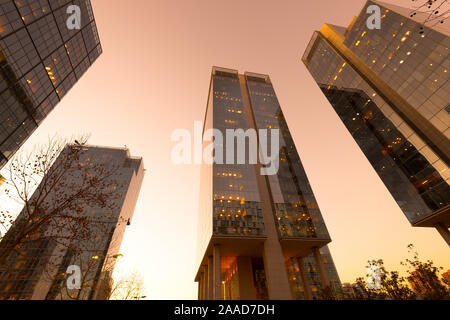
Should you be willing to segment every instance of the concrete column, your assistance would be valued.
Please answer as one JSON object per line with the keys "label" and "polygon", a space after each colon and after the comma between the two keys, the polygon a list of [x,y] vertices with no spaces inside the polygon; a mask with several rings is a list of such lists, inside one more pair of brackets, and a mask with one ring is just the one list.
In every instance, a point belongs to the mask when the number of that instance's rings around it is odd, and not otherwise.
{"label": "concrete column", "polygon": [[209,291],[208,284],[208,268],[207,266],[203,266],[203,275],[202,279],[203,285],[203,299],[201,300],[208,300],[208,289]]}
{"label": "concrete column", "polygon": [[297,258],[296,261],[298,265],[300,272],[301,279],[303,286],[305,294],[306,299],[309,300],[313,300],[313,297],[310,285],[308,282],[308,280],[304,264],[303,258]]}
{"label": "concrete column", "polygon": [[435,226],[435,227],[440,234],[444,239],[449,246],[450,246],[450,232],[448,228],[442,223],[440,223]]}
{"label": "concrete column", "polygon": [[239,290],[240,300],[256,300],[256,294],[254,284],[253,275],[253,271],[251,257],[237,257],[237,266],[239,282]]}
{"label": "concrete column", "polygon": [[207,299],[210,300],[214,300],[214,295],[213,291],[214,283],[214,265],[213,256],[209,256],[208,259],[208,284],[207,282],[208,290],[208,295]]}
{"label": "concrete column", "polygon": [[330,282],[323,263],[322,256],[321,256],[319,248],[318,249],[317,247],[313,249],[313,253],[315,258],[316,264],[319,270],[321,279],[322,287],[322,289],[326,289],[325,288],[330,286]]}
{"label": "concrete column", "polygon": [[221,262],[220,249],[219,245],[214,245],[213,252],[213,294],[214,300],[221,300],[222,289],[221,276]]}
{"label": "concrete column", "polygon": [[[267,241],[266,239],[264,246],[264,251],[263,255],[267,286],[268,287],[269,299],[274,300],[292,300],[292,295],[288,279],[286,267],[280,243],[278,241],[278,237],[275,238],[273,233]],[[266,226],[266,230],[269,234],[267,223]]]}
{"label": "concrete column", "polygon": [[205,266],[203,266],[202,281],[203,285],[202,286],[202,300],[207,300],[208,296],[207,294],[208,290],[207,281],[207,275]]}

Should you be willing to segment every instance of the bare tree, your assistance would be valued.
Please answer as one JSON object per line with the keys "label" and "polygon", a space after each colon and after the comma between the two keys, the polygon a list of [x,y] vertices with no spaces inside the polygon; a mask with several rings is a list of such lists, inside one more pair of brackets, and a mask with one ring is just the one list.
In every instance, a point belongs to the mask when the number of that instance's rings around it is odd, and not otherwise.
{"label": "bare tree", "polygon": [[434,265],[433,261],[429,260],[423,262],[419,260],[419,254],[411,243],[408,247],[409,253],[413,255],[412,259],[407,259],[402,264],[408,267],[408,272],[409,276],[407,278],[413,291],[422,299],[433,300],[450,299],[450,287],[439,273],[443,271],[443,268]]}
{"label": "bare tree", "polygon": [[134,271],[129,274],[127,274],[114,281],[109,294],[109,300],[139,300],[146,297],[143,295],[145,294],[144,279],[142,275],[138,271]]}
{"label": "bare tree", "polygon": [[71,264],[80,267],[81,274],[80,277],[79,288],[69,288],[67,284],[67,275],[65,266],[61,265],[48,295],[46,299],[53,300],[90,300],[94,299],[99,300],[107,300],[112,286],[112,280],[111,275],[114,268],[114,263],[111,263],[111,260],[116,260],[120,255],[103,256],[95,253],[95,251],[87,251],[77,257],[71,256]]}
{"label": "bare tree", "polygon": [[409,253],[413,253],[413,258],[400,263],[402,265],[408,267],[407,276],[401,276],[399,271],[389,271],[385,268],[383,260],[372,260],[368,262],[370,266],[376,267],[379,271],[379,286],[373,289],[369,289],[366,283],[366,279],[362,276],[356,280],[355,284],[351,285],[351,291],[344,297],[345,299],[366,300],[402,300],[425,299],[433,300],[450,299],[450,286],[439,273],[443,268],[434,266],[433,261],[429,260],[425,262],[420,261],[418,253],[414,249],[414,247],[411,243],[408,247]]}
{"label": "bare tree", "polygon": [[[90,241],[88,245],[81,245],[78,241],[74,241],[66,252],[63,262],[55,265],[58,269],[55,280],[55,272],[46,273],[45,275],[52,281],[52,286],[46,299],[57,300],[94,300],[108,300],[112,284],[112,275],[117,261],[123,254],[112,253],[116,251],[109,248],[119,248],[118,238],[101,236],[102,233],[107,234],[107,230],[103,230],[103,225],[94,227],[98,236]],[[67,269],[69,265],[80,267],[79,288],[69,288]],[[112,226],[111,232],[118,226]],[[126,222],[119,221],[118,225]],[[103,254],[108,251],[108,254]]]}
{"label": "bare tree", "polygon": [[410,18],[418,18],[418,15],[420,15],[420,20],[422,20],[422,25],[420,33],[423,34],[424,32],[424,26],[433,27],[437,25],[446,23],[446,21],[450,19],[450,0],[411,0],[414,4],[410,13]]}
{"label": "bare tree", "polygon": [[[73,258],[85,255],[92,251],[92,241],[96,234],[108,234],[112,223],[118,223],[102,212],[112,212],[117,206],[116,200],[118,196],[117,189],[121,187],[117,179],[119,167],[92,160],[87,155],[85,145],[88,139],[84,136],[75,140],[75,144],[70,144],[64,140],[56,138],[50,139],[48,144],[36,147],[35,151],[25,155],[19,154],[14,157],[7,171],[5,192],[11,200],[15,201],[23,208],[18,216],[0,204],[0,227],[5,233],[0,238],[0,273],[18,273],[18,278],[25,278],[20,272],[21,263],[30,263],[29,254],[31,249],[35,250],[45,244],[45,249],[38,258],[39,263],[44,265],[49,279],[53,279],[69,249]],[[86,208],[95,209],[101,214],[88,214]],[[2,288],[0,288],[0,298],[2,295]],[[44,256],[51,251],[50,256]]]}

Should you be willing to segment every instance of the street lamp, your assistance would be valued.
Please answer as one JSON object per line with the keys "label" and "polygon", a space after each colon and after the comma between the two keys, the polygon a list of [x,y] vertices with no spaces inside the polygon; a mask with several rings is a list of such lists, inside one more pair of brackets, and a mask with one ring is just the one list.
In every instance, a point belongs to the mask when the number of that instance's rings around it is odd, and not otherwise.
{"label": "street lamp", "polygon": [[[92,256],[92,259],[97,260],[101,258],[105,258],[104,259],[102,270],[103,278],[100,274],[100,278],[102,277],[103,279],[98,279],[97,284],[96,282],[95,289],[96,295],[98,295],[98,291],[100,287],[100,284],[101,280],[105,280],[107,276],[105,275],[108,259],[112,258],[117,260],[119,257],[123,257],[123,254],[117,253],[119,254],[110,255],[105,257],[104,255],[96,255]],[[111,276],[109,275],[108,275],[109,278]]]}
{"label": "street lamp", "polygon": [[[104,261],[106,261],[110,258],[118,259],[119,257],[123,257],[123,254],[116,254],[114,255],[106,256],[106,260]],[[100,254],[101,255],[96,255],[92,256],[93,261],[94,260],[97,260],[101,258],[105,258],[105,256]]]}

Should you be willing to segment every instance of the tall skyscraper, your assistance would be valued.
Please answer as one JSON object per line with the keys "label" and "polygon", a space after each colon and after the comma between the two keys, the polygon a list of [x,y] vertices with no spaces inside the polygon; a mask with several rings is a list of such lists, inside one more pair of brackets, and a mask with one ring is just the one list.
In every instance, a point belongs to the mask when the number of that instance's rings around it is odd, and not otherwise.
{"label": "tall skyscraper", "polygon": [[[131,222],[145,172],[142,158],[131,157],[128,149],[91,146],[68,145],[52,166],[52,170],[61,170],[62,165],[70,163],[69,168],[57,173],[59,185],[46,194],[48,205],[41,205],[39,210],[46,208],[52,212],[56,206],[61,209],[54,221],[48,219],[43,227],[33,229],[5,259],[1,254],[0,275],[0,299],[31,299],[36,300],[51,299],[75,299],[80,300],[103,299],[107,297],[111,282],[111,276],[116,261],[121,255],[119,251],[126,227]],[[68,202],[69,198],[86,190],[87,179],[92,178],[105,180],[105,190],[88,191],[98,197],[103,197],[105,205],[98,205],[99,201],[86,200],[82,201],[82,209],[78,210],[72,206],[65,207],[55,204],[54,198],[63,196],[62,200]],[[11,247],[23,225],[22,221],[37,220],[48,213],[41,213],[36,217],[24,209],[0,243],[0,252]],[[69,288],[69,273],[76,271],[69,266],[79,267],[79,288]],[[54,175],[47,180],[45,178],[31,199],[43,198],[40,188],[50,188],[50,181],[55,181]],[[73,148],[80,149],[73,161],[68,162],[66,154]],[[38,202],[30,201],[31,205]],[[80,171],[79,167],[86,168]]]}
{"label": "tall skyscraper", "polygon": [[[77,0],[73,1],[63,0],[1,0],[0,5],[0,170],[44,119],[94,62],[102,52],[90,0]],[[69,29],[67,22],[75,12],[67,13],[70,5],[77,5],[80,9],[81,24],[79,29]]]}
{"label": "tall skyscraper", "polygon": [[[305,52],[302,60],[357,143],[411,224],[416,227],[435,227],[450,246],[450,190],[449,186],[450,178],[449,162],[450,150],[450,85],[449,78],[450,62],[449,55],[450,41],[448,24],[422,25],[426,18],[421,13],[410,18],[410,10],[376,1],[368,1],[361,13],[347,28],[325,24],[320,31],[315,32]],[[381,29],[369,29],[367,21],[370,16],[367,12],[368,6],[377,5],[381,11]]]}
{"label": "tall skyscraper", "polygon": [[[276,160],[280,162],[278,171],[271,175],[261,175],[261,162],[254,165],[249,156],[245,164],[220,164],[219,160],[212,164],[205,163],[201,170],[201,189],[199,213],[198,248],[198,270],[195,281],[199,283],[199,299],[233,300],[246,299],[312,299],[321,295],[321,289],[329,287],[340,290],[340,281],[327,246],[331,240],[282,112],[269,76],[252,73],[239,74],[236,70],[213,67],[203,135],[212,129],[218,130],[225,136],[229,130],[242,130],[247,132],[250,141],[246,146],[248,153],[252,148],[250,131],[256,132],[258,141],[267,140],[273,130],[279,130],[279,155]],[[222,141],[215,139],[213,145],[216,156],[222,150],[230,151],[237,148],[231,145],[228,137]]]}

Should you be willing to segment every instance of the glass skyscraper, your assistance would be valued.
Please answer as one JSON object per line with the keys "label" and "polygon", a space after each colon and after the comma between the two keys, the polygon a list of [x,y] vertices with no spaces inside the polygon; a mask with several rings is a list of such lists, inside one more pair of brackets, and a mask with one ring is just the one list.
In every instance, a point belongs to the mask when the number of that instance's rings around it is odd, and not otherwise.
{"label": "glass skyscraper", "polygon": [[[311,299],[320,297],[323,289],[332,287],[337,293],[340,289],[340,281],[327,245],[331,240],[284,117],[269,76],[253,73],[240,74],[235,70],[213,67],[203,135],[207,142],[206,132],[212,129],[219,130],[225,137],[227,132],[241,129],[248,133],[247,153],[251,150],[251,131],[256,132],[258,141],[267,140],[273,130],[279,130],[279,169],[274,175],[261,175],[262,163],[253,164],[248,157],[244,164],[222,164],[216,160],[213,164],[203,164],[201,171],[201,190],[199,211],[198,268],[196,280],[199,284],[199,299],[253,300],[258,299]],[[215,139],[213,144],[215,156],[221,150],[228,152],[237,146],[227,148],[228,138],[222,141]],[[263,137],[264,131],[259,130],[266,130],[267,137]]]}
{"label": "glass skyscraper", "polygon": [[[17,247],[17,234],[21,234],[24,223],[44,215],[30,216],[29,210],[24,209],[0,242],[0,253],[9,252],[7,255],[0,254],[0,299],[19,300],[71,300],[102,300],[107,298],[111,288],[112,273],[117,259],[121,256],[119,250],[126,228],[131,222],[144,176],[144,159],[130,156],[129,149],[82,145],[68,145],[54,163],[50,172],[57,171],[58,180],[61,185],[44,194],[48,205],[42,204],[39,208],[53,209],[60,202],[53,200],[63,194],[62,201],[68,201],[73,192],[81,192],[89,181],[89,177],[105,180],[105,190],[94,191],[96,196],[108,198],[103,207],[96,202],[82,200],[82,211],[69,207],[57,215],[57,223],[49,219],[42,227],[33,229],[29,237],[22,237]],[[80,289],[69,288],[68,266],[78,266],[80,270]],[[49,182],[42,183],[34,193],[29,204],[34,205],[36,199],[44,198],[39,188],[49,188]],[[72,211],[77,211],[74,228],[84,230],[76,233],[71,230]],[[64,155],[72,148],[81,149],[72,160]],[[61,164],[71,163],[68,169],[61,169]],[[55,177],[53,173],[47,180],[54,181]],[[80,171],[79,166],[86,168]]]}
{"label": "glass skyscraper", "polygon": [[[44,119],[94,62],[102,52],[90,0],[0,0],[0,170]],[[67,21],[71,15],[66,13],[69,5],[77,5],[81,10],[81,28],[70,30],[67,25]]]}
{"label": "glass skyscraper", "polygon": [[[450,61],[449,57],[450,37],[450,28],[443,24],[423,25],[425,19],[422,13],[410,18],[410,10],[376,1],[368,1],[359,16],[354,18],[347,28],[327,24],[313,34],[302,60],[365,155],[412,225],[418,227],[435,227],[450,246],[450,190],[449,186],[450,178],[449,162],[450,150],[450,84],[449,79]],[[377,4],[381,10],[381,29],[369,29],[366,22],[369,17],[367,7]]]}

